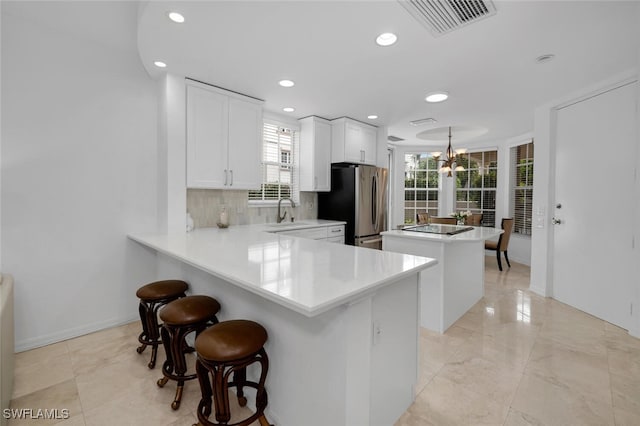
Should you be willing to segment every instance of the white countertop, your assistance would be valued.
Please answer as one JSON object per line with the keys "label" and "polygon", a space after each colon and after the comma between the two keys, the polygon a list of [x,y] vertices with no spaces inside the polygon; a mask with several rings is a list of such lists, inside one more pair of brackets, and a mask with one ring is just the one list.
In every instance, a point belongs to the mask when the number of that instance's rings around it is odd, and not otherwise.
{"label": "white countertop", "polygon": [[452,235],[442,234],[425,233],[412,231],[394,230],[381,232],[382,237],[388,236],[435,241],[437,242],[448,243],[479,241],[491,239],[497,237],[504,232],[502,229],[487,227],[473,227],[473,230],[468,231]]}
{"label": "white countertop", "polygon": [[434,259],[300,238],[272,232],[321,226],[338,225],[345,222],[304,220],[298,227],[273,226],[268,224],[235,226],[226,229],[208,228],[197,229],[189,233],[130,234],[130,239],[212,274],[238,286],[306,316],[312,317],[363,296],[399,279],[436,264]]}

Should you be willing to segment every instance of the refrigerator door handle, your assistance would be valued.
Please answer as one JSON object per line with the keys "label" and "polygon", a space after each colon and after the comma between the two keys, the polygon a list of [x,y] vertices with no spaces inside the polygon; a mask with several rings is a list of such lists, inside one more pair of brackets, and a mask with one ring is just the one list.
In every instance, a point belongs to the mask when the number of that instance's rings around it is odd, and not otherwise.
{"label": "refrigerator door handle", "polygon": [[376,201],[377,197],[377,177],[375,174],[372,179],[372,184],[371,211],[372,215],[371,217],[371,221],[373,225],[375,230],[377,231],[377,205]]}

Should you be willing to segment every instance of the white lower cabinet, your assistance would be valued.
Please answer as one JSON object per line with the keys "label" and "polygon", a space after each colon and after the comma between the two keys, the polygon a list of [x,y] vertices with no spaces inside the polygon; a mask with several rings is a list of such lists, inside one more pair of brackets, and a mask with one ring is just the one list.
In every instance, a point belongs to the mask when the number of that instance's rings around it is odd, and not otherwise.
{"label": "white lower cabinet", "polygon": [[344,244],[344,225],[333,225],[331,226],[325,226],[309,228],[297,229],[298,230],[282,231],[278,232],[278,234],[297,236],[298,237],[317,240],[322,240],[331,242]]}

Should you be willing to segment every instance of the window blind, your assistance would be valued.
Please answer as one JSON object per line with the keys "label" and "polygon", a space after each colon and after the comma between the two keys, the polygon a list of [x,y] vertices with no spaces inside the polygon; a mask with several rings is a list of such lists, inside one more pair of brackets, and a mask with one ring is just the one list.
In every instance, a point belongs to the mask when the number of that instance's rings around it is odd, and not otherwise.
{"label": "window blind", "polygon": [[437,216],[438,212],[439,184],[439,174],[437,170],[437,163],[430,153],[410,153],[405,155],[404,214],[404,223],[416,223],[416,218],[418,213],[427,213],[431,216]]}
{"label": "window blind", "polygon": [[510,179],[511,189],[511,214],[514,219],[514,225],[513,232],[522,235],[531,235],[532,215],[533,179],[534,144],[532,139],[531,142],[513,147],[511,149],[511,164],[512,174]]}
{"label": "window blind", "polygon": [[295,202],[299,202],[299,192],[297,180],[297,161],[295,149],[297,136],[295,131],[277,123],[265,121],[263,125],[263,137],[261,171],[262,177],[261,190],[249,191],[249,201],[276,201],[282,198],[290,198]]}
{"label": "window blind", "polygon": [[456,211],[470,211],[475,214],[482,214],[482,219],[481,226],[495,226],[496,216],[495,212],[496,206],[497,174],[498,174],[497,161],[497,150],[489,150],[469,153],[464,155],[459,158],[459,164],[465,168],[465,171],[455,173],[456,185]]}

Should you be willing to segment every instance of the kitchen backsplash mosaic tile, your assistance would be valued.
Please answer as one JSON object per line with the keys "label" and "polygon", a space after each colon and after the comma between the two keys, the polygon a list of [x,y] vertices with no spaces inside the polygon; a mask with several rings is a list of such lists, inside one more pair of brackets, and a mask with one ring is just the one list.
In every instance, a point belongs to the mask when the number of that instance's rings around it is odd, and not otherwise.
{"label": "kitchen backsplash mosaic tile", "polygon": [[[193,219],[195,228],[215,227],[223,206],[228,214],[228,218],[230,226],[237,225],[267,223],[276,223],[277,207],[263,207],[249,206],[247,190],[241,190],[187,189],[187,210]],[[288,202],[282,202],[283,211],[286,207],[288,221],[292,215],[297,220],[308,220],[317,218],[317,194],[313,192],[300,192],[300,203],[297,203],[295,208],[291,208]]]}

